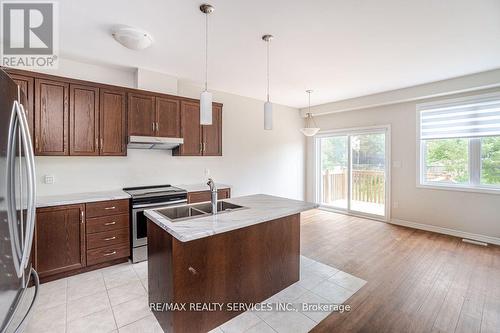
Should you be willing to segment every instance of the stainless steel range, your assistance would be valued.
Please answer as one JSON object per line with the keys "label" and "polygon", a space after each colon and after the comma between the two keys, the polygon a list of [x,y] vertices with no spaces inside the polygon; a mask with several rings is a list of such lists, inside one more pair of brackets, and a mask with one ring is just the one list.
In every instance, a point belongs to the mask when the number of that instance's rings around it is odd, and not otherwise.
{"label": "stainless steel range", "polygon": [[147,218],[144,214],[144,210],[173,206],[187,203],[187,191],[170,185],[160,185],[156,186],[132,187],[122,189],[132,196],[132,210],[131,214],[132,220],[132,260],[134,263],[147,260]]}

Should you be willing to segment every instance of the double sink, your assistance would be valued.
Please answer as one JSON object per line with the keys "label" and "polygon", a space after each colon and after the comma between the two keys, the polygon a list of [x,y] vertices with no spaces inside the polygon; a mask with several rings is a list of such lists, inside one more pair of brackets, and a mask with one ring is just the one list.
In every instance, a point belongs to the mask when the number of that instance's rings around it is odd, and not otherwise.
{"label": "double sink", "polygon": [[[209,202],[204,202],[206,203],[193,204],[160,209],[156,210],[156,212],[173,222],[183,221],[189,219],[207,216],[212,215],[212,204]],[[223,201],[217,201],[217,214],[225,213],[239,210],[246,209],[246,207],[238,205]]]}

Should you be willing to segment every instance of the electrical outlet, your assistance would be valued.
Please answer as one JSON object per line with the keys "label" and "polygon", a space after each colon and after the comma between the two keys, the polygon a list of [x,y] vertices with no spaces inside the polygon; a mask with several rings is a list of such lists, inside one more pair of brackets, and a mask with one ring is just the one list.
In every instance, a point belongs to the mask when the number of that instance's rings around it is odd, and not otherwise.
{"label": "electrical outlet", "polygon": [[402,162],[400,161],[393,161],[392,166],[393,164],[393,168],[401,168],[402,166]]}
{"label": "electrical outlet", "polygon": [[52,175],[45,175],[44,179],[44,183],[47,184],[54,184],[55,180],[55,177]]}
{"label": "electrical outlet", "polygon": [[399,202],[398,201],[394,201],[393,204],[393,208],[397,209],[399,206]]}
{"label": "electrical outlet", "polygon": [[210,169],[206,168],[204,169],[205,177],[209,177],[210,175]]}

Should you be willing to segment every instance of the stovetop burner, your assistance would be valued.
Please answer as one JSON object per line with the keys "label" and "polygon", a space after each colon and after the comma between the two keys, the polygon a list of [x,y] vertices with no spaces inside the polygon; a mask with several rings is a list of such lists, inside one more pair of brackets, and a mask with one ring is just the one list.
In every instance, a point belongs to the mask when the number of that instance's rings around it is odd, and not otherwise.
{"label": "stovetop burner", "polygon": [[172,195],[183,194],[187,193],[186,190],[172,186],[167,184],[168,185],[145,186],[137,187],[133,187],[123,188],[124,191],[131,195],[132,199],[138,198],[153,197],[162,197]]}

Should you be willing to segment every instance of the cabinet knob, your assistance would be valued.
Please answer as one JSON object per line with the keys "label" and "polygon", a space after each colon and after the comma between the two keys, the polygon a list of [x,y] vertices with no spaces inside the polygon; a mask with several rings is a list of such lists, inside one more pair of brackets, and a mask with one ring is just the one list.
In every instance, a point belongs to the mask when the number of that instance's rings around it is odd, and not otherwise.
{"label": "cabinet knob", "polygon": [[189,267],[188,270],[192,275],[196,275],[198,274],[197,270],[192,267]]}

